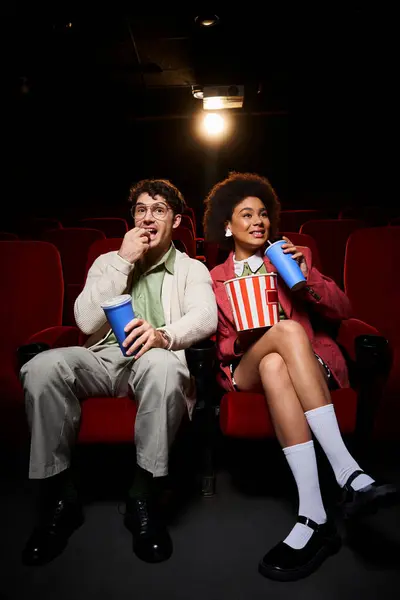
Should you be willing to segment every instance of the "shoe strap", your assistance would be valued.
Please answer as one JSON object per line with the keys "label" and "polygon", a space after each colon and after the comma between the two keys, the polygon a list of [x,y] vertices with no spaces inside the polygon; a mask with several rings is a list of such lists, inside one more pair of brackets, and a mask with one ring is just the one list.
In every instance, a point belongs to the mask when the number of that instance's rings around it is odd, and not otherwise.
{"label": "shoe strap", "polygon": [[319,525],[316,522],[309,518],[301,515],[299,515],[297,521],[298,522],[307,526],[316,531],[319,529]]}
{"label": "shoe strap", "polygon": [[361,470],[356,470],[350,475],[344,487],[349,490],[352,482],[360,475],[365,473]]}

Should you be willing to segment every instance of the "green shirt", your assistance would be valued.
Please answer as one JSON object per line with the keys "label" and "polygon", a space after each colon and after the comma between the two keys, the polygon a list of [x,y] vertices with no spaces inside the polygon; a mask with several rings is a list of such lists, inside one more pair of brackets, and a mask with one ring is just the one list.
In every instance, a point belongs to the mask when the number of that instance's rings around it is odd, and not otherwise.
{"label": "green shirt", "polygon": [[[255,274],[267,274],[267,270],[265,265],[264,263],[253,273],[248,263],[246,262],[245,261],[242,276],[247,276]],[[285,320],[286,316],[279,302],[278,307],[279,305],[279,320]]]}
{"label": "green shirt", "polygon": [[[165,326],[165,320],[161,297],[163,281],[166,271],[173,275],[176,253],[175,245],[171,244],[171,246],[158,263],[143,271],[140,262],[136,263],[133,274],[131,295],[135,317],[140,318],[145,320],[155,328],[159,328]],[[106,344],[117,344],[115,336],[112,332],[106,340]]]}

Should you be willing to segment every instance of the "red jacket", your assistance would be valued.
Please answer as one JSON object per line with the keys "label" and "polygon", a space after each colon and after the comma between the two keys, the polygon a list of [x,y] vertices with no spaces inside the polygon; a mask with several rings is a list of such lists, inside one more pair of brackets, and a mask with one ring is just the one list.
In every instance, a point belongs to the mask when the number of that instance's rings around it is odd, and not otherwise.
{"label": "red jacket", "polygon": [[[301,324],[307,333],[314,351],[324,360],[329,367],[339,387],[349,387],[349,382],[346,364],[340,349],[324,328],[312,326],[310,319],[310,315],[320,316],[319,323],[325,321],[326,325],[337,323],[351,317],[351,305],[345,293],[341,291],[334,281],[320,273],[312,264],[311,252],[307,247],[302,247],[309,271],[307,279],[308,290],[304,289],[300,291],[292,293],[278,274],[278,299],[287,317]],[[223,283],[235,277],[232,251],[226,261],[222,264],[215,267],[211,272],[218,308],[217,353],[221,369],[218,379],[221,386],[228,391],[233,390],[229,365],[234,360],[241,356],[235,353],[234,344],[237,337],[231,306]],[[268,259],[264,257],[267,272],[277,272]]]}

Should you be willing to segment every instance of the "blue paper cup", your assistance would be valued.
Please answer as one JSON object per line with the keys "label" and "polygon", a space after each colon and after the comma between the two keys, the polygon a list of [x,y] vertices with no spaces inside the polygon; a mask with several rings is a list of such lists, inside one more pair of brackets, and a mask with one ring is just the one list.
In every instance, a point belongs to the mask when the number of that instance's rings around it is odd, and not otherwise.
{"label": "blue paper cup", "polygon": [[305,286],[306,280],[296,260],[293,259],[290,253],[285,254],[282,249],[282,245],[287,244],[287,242],[283,240],[279,240],[268,247],[265,252],[266,257],[271,261],[286,284],[292,291],[298,290]]}
{"label": "blue paper cup", "polygon": [[132,304],[132,297],[128,293],[123,295],[117,296],[108,301],[101,304],[110,325],[116,337],[122,353],[126,356],[126,349],[122,345],[128,334],[124,330],[125,327],[135,316]]}

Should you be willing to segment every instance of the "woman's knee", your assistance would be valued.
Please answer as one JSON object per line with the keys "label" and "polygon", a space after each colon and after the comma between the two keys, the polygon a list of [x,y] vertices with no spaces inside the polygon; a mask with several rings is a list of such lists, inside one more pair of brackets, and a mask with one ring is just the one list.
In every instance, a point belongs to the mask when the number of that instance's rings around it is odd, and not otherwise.
{"label": "woman's knee", "polygon": [[274,340],[274,344],[279,348],[299,348],[301,344],[308,341],[308,337],[305,330],[301,324],[293,320],[285,320],[279,322],[271,328],[267,334]]}
{"label": "woman's knee", "polygon": [[266,378],[270,380],[278,378],[285,374],[285,371],[287,371],[286,365],[281,355],[274,352],[267,355],[262,358],[259,364],[259,370],[260,376],[262,380]]}
{"label": "woman's knee", "polygon": [[305,330],[301,324],[291,319],[280,321],[280,322],[273,327],[276,332],[280,331],[280,336],[283,332],[286,336],[297,337],[302,336],[306,336]]}

